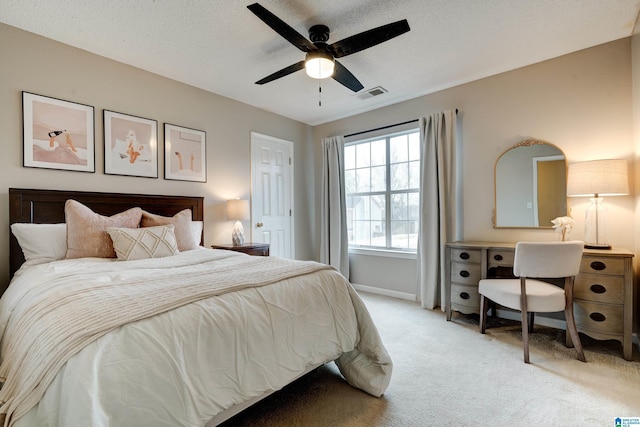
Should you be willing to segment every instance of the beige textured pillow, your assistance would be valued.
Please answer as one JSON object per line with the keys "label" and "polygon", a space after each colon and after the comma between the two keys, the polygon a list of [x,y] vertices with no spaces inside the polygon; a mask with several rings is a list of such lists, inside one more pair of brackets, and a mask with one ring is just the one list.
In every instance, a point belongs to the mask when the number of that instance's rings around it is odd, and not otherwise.
{"label": "beige textured pillow", "polygon": [[134,260],[152,258],[159,258],[174,255],[179,253],[174,232],[174,228],[173,223],[169,225],[143,228],[124,228],[108,227],[107,231],[113,242],[114,249],[117,256],[118,260]]}
{"label": "beige textured pillow", "polygon": [[110,217],[99,215],[86,206],[74,200],[67,200],[65,204],[65,218],[67,226],[67,250],[65,258],[70,259],[86,257],[112,258],[116,257],[111,239],[106,230],[109,227],[118,227],[135,228],[139,226],[143,210],[139,208],[133,208]]}
{"label": "beige textured pillow", "polygon": [[194,249],[199,245],[194,243],[192,227],[191,223],[192,219],[192,213],[190,209],[184,209],[176,214],[172,217],[167,217],[154,214],[144,211],[142,212],[141,227],[145,227],[158,226],[172,224],[175,226],[175,234],[179,251],[184,251]]}

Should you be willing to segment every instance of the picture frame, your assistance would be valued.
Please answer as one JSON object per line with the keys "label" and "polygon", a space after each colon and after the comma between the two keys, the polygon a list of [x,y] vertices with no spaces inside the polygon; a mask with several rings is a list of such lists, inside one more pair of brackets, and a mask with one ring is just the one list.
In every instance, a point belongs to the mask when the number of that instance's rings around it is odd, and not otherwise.
{"label": "picture frame", "polygon": [[63,170],[95,173],[95,140],[94,107],[87,105],[22,91],[23,113],[23,166],[28,167]]}
{"label": "picture frame", "polygon": [[202,131],[166,123],[164,125],[164,150],[165,174],[164,178],[168,180],[176,180],[200,182],[206,182],[206,133]]}
{"label": "picture frame", "polygon": [[104,133],[104,174],[158,178],[158,124],[156,120],[116,112],[103,109]]}

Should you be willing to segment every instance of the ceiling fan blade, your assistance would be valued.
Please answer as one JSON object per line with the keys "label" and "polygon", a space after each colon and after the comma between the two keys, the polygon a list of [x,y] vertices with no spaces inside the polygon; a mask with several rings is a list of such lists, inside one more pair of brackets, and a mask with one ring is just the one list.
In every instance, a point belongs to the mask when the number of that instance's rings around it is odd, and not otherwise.
{"label": "ceiling fan blade", "polygon": [[300,70],[305,67],[305,61],[301,61],[297,63],[280,70],[254,83],[261,85],[275,80]]}
{"label": "ceiling fan blade", "polygon": [[303,52],[308,52],[316,49],[315,45],[283,21],[258,3],[254,3],[246,7],[265,23],[284,38]]}
{"label": "ceiling fan blade", "polygon": [[350,89],[356,93],[364,87],[360,82],[350,71],[337,61],[334,61],[335,65],[335,70],[332,78],[346,87]]}
{"label": "ceiling fan blade", "polygon": [[347,38],[336,42],[330,45],[329,49],[335,58],[339,58],[361,51],[391,39],[409,31],[410,27],[406,19],[369,30]]}

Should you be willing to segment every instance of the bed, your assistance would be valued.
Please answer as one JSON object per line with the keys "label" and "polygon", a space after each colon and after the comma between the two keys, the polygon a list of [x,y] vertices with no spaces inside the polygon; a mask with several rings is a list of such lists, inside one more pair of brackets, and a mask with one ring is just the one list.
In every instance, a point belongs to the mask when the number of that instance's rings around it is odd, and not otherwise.
{"label": "bed", "polygon": [[[108,229],[118,258],[88,256],[34,263],[32,253],[27,260],[18,240],[11,234],[10,251],[11,282],[0,300],[0,377],[2,381],[0,413],[5,425],[24,426],[214,426],[321,365],[334,361],[348,383],[374,396],[381,396],[390,382],[392,362],[363,303],[346,279],[332,268],[312,261],[285,260],[275,257],[254,257],[236,252],[202,248],[202,228],[190,227],[190,238],[199,246],[157,258],[119,259],[122,253],[113,233],[168,233],[170,244],[174,229],[179,244],[178,222],[138,230],[113,227]],[[173,219],[189,210],[192,225],[203,220],[203,198],[191,197],[20,189],[9,189],[10,223],[49,224],[57,228],[67,220],[68,255],[73,247],[72,230],[76,226],[69,199],[94,215],[114,218],[133,207],[142,209],[151,217]]]}

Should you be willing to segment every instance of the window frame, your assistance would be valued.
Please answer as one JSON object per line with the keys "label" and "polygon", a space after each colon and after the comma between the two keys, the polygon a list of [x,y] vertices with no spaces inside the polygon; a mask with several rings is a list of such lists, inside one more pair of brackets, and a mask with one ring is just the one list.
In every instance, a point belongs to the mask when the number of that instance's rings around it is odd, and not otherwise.
{"label": "window frame", "polygon": [[[418,188],[408,188],[392,190],[391,175],[392,164],[399,164],[391,162],[391,140],[396,137],[403,136],[407,136],[411,134],[418,134],[418,143],[420,130],[415,122],[411,126],[382,133],[379,132],[373,135],[361,136],[357,138],[353,137],[345,142],[345,148],[362,144],[371,143],[375,141],[384,140],[385,146],[385,190],[381,190],[362,192],[355,191],[347,193],[345,187],[345,199],[349,196],[361,196],[365,197],[382,196],[385,201],[385,215],[384,219],[385,235],[385,246],[379,246],[356,244],[349,242],[349,253],[394,253],[404,258],[403,254],[411,256],[416,254],[417,248],[393,246],[393,242],[392,225],[394,220],[392,216],[392,199],[394,195],[400,194],[404,195],[417,194],[419,203],[420,186],[418,181]],[[417,228],[419,229],[420,221],[420,217],[414,220],[409,219],[411,214],[407,211],[405,221],[408,225],[413,221],[417,222]],[[409,168],[412,161],[408,152],[406,161],[401,163],[406,163]],[[419,150],[418,155],[418,163],[422,164],[421,154]],[[343,167],[343,172],[347,172],[346,163]],[[369,171],[375,165],[368,164]],[[348,169],[358,171],[357,163],[354,169]]]}

